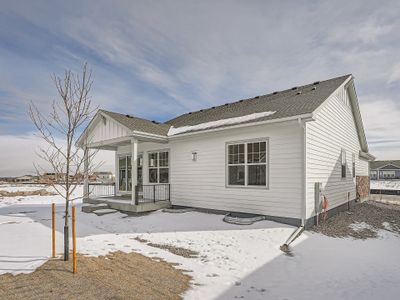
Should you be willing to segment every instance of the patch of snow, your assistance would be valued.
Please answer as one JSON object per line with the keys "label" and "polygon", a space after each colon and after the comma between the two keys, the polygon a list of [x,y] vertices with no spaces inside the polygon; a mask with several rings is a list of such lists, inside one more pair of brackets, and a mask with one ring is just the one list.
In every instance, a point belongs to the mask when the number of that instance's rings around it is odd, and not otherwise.
{"label": "patch of snow", "polygon": [[370,183],[370,188],[380,190],[378,189],[387,190],[400,190],[400,180],[371,180]]}
{"label": "patch of snow", "polygon": [[176,128],[173,126],[171,126],[168,132],[168,136],[171,136],[187,132],[209,129],[218,127],[223,126],[232,125],[242,123],[249,121],[258,119],[260,118],[269,116],[275,113],[275,111],[268,111],[266,112],[255,113],[238,117],[229,118],[216,121],[207,122],[195,125],[188,126],[184,126]]}
{"label": "patch of snow", "polygon": [[357,232],[365,230],[365,229],[370,230],[374,230],[374,228],[370,225],[364,222],[355,222],[357,223],[350,224],[349,227],[353,230]]}
{"label": "patch of snow", "polygon": [[[278,248],[293,233],[293,227],[269,221],[262,221],[246,226],[228,224],[222,221],[223,215],[207,214],[193,211],[180,214],[164,213],[160,211],[141,216],[128,216],[119,212],[99,217],[93,214],[81,213],[79,203],[77,209],[77,244],[79,253],[96,256],[120,250],[126,252],[136,252],[151,257],[158,257],[168,262],[178,264],[178,268],[193,271],[189,273],[194,278],[192,287],[184,295],[185,299],[233,299],[237,298],[256,299],[367,299],[397,299],[400,289],[398,282],[400,275],[400,264],[396,263],[400,246],[400,238],[385,230],[380,231],[380,239],[361,240],[332,238],[320,234],[305,232],[291,244],[293,256],[286,256]],[[33,271],[51,256],[51,204],[55,199],[51,197],[34,196],[39,199],[25,199],[23,203],[17,202],[0,207],[0,274],[10,272],[14,274]],[[200,255],[195,258],[187,258],[175,255],[164,249],[155,248],[135,240],[136,236],[154,243],[171,245],[197,251]],[[63,205],[58,204],[56,217],[57,237],[57,252],[62,254]],[[357,224],[355,228],[366,228],[365,224]]]}
{"label": "patch of snow", "polygon": [[[18,204],[19,205],[32,204],[42,205],[51,203],[62,204],[66,201],[58,195],[48,196],[41,196],[35,195],[33,196],[24,196],[4,197],[0,197],[0,207]],[[55,189],[52,187],[40,184],[29,185],[23,184],[4,184],[0,186],[0,190],[11,192],[26,191],[32,191],[36,190],[45,189],[50,192],[56,193]],[[72,195],[73,198],[80,197],[83,193],[83,186],[81,185],[76,187],[76,188]],[[81,199],[76,199],[78,200],[72,201],[76,204],[83,202]],[[62,191],[61,187],[57,188]]]}

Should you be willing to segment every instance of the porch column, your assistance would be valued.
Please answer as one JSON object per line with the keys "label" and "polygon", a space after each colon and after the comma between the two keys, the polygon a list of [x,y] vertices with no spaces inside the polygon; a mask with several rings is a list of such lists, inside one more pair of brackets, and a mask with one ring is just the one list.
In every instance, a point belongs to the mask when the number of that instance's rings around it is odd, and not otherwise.
{"label": "porch column", "polygon": [[88,199],[89,197],[89,173],[88,175],[89,169],[89,163],[88,154],[89,150],[86,146],[84,149],[84,180],[83,193],[83,197],[84,199]]}
{"label": "porch column", "polygon": [[119,159],[118,152],[116,149],[115,154],[115,186],[114,196],[118,195],[117,194],[117,191],[119,191]]}
{"label": "porch column", "polygon": [[137,199],[135,198],[136,194],[137,178],[137,170],[138,150],[138,140],[136,139],[131,139],[131,162],[132,190],[132,194],[131,198],[132,200],[132,204],[135,204]]}

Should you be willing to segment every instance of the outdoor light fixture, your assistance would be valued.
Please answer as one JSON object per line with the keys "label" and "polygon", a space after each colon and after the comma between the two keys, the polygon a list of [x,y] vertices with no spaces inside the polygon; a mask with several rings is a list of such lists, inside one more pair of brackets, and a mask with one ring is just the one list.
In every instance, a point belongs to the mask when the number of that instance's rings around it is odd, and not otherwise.
{"label": "outdoor light fixture", "polygon": [[197,152],[196,151],[192,151],[192,161],[197,161]]}

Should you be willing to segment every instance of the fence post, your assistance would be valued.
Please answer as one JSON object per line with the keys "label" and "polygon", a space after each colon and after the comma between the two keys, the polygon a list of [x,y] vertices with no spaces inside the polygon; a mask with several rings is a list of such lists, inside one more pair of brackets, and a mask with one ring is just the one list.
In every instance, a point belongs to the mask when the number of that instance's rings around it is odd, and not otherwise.
{"label": "fence post", "polygon": [[168,199],[170,202],[170,197],[171,199],[170,195],[171,197],[171,189],[170,191],[171,186],[172,185],[168,184]]}
{"label": "fence post", "polygon": [[76,210],[74,205],[72,208],[72,230],[73,248],[73,273],[75,274],[77,271],[76,251]]}
{"label": "fence post", "polygon": [[55,203],[52,203],[52,257],[55,258]]}
{"label": "fence post", "polygon": [[153,185],[153,200],[155,204],[156,201],[156,185]]}

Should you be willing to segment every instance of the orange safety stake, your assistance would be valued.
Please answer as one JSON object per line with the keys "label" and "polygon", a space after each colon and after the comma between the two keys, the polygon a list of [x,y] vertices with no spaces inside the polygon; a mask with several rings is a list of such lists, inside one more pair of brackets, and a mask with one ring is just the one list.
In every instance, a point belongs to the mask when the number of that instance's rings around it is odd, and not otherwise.
{"label": "orange safety stake", "polygon": [[74,205],[72,208],[72,230],[73,248],[73,272],[74,274],[77,272],[77,268],[76,251],[76,210]]}
{"label": "orange safety stake", "polygon": [[52,256],[54,259],[56,255],[55,252],[55,203],[52,203]]}

